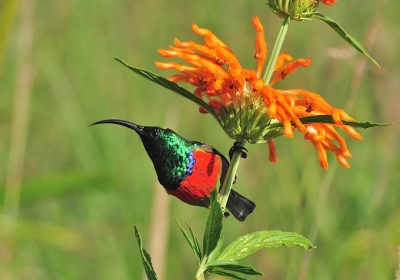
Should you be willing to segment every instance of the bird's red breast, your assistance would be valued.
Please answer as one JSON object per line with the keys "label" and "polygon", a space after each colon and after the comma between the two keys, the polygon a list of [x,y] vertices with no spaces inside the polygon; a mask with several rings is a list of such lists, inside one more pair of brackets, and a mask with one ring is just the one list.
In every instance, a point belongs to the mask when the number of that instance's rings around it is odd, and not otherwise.
{"label": "bird's red breast", "polygon": [[185,203],[207,207],[208,201],[203,200],[208,197],[210,193],[215,187],[221,172],[222,166],[222,162],[221,158],[218,154],[207,152],[196,147],[192,155],[196,161],[193,168],[193,174],[186,176],[177,189],[171,190],[167,190],[168,193],[175,196]]}

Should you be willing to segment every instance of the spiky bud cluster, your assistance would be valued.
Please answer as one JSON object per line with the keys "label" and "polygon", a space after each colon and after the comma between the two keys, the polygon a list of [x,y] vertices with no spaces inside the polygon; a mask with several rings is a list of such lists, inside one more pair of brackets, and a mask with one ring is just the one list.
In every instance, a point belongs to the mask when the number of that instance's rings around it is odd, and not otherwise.
{"label": "spiky bud cluster", "polygon": [[285,18],[288,16],[292,19],[299,21],[309,19],[317,9],[319,4],[319,0],[268,0],[267,4],[268,4],[272,11],[280,17]]}

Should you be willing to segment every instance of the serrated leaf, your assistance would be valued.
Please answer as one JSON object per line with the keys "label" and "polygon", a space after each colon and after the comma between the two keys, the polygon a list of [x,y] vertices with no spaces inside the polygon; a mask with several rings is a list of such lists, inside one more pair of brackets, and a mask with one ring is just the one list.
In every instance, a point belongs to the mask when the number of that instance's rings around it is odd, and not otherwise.
{"label": "serrated leaf", "polygon": [[263,273],[256,270],[250,267],[240,265],[236,264],[229,264],[225,265],[219,265],[218,268],[219,268],[230,271],[237,272],[244,274],[251,275],[264,275]]}
{"label": "serrated leaf", "polygon": [[362,47],[357,41],[356,39],[355,39],[342,28],[337,22],[330,18],[320,13],[317,12],[313,14],[313,18],[314,17],[323,21],[336,31],[336,33],[352,46],[358,51],[364,55],[369,59],[376,65],[379,67],[381,66],[362,48]]}
{"label": "serrated leaf", "polygon": [[[331,115],[318,115],[314,116],[311,116],[303,117],[299,119],[303,124],[318,123],[335,124]],[[348,121],[342,120],[343,124],[346,125],[358,128],[362,128],[366,129],[368,128],[384,126],[393,125],[393,123],[382,123],[362,122],[358,122]],[[270,125],[269,127],[272,128],[279,127],[283,127],[283,124],[279,122],[280,123],[275,123]],[[293,121],[290,122],[294,125],[295,125]]]}
{"label": "serrated leaf", "polygon": [[199,245],[195,236],[190,226],[186,223],[191,233],[191,234],[193,241],[189,238],[189,236],[180,224],[174,216],[173,218],[177,224],[188,243],[194,253],[195,256],[198,263],[199,264],[200,264],[202,257],[202,256]]}
{"label": "serrated leaf", "polygon": [[152,265],[150,256],[143,247],[142,244],[142,240],[140,235],[136,227],[134,227],[136,239],[137,239],[143,263],[147,277],[150,280],[157,280],[157,276]]}
{"label": "serrated leaf", "polygon": [[217,270],[212,272],[215,274],[216,274],[228,277],[235,279],[244,280],[248,280],[248,278],[244,278],[235,274],[230,273],[223,271],[222,271]]}
{"label": "serrated leaf", "polygon": [[270,231],[259,231],[257,232],[251,233],[240,237],[230,244],[219,256],[218,260],[237,260],[245,257],[263,248],[276,247],[284,246],[291,247],[296,245],[308,249],[313,248],[313,246],[309,240],[302,236],[296,233],[292,232]]}
{"label": "serrated leaf", "polygon": [[211,192],[210,197],[211,209],[207,220],[206,227],[203,240],[203,256],[207,256],[216,248],[221,235],[222,227],[222,222],[223,216],[220,204],[217,200],[216,188]]}
{"label": "serrated leaf", "polygon": [[206,110],[216,119],[219,124],[223,127],[223,125],[217,114],[215,112],[208,104],[201,99],[197,97],[192,93],[185,89],[179,86],[175,83],[170,81],[147,70],[134,67],[129,65],[119,58],[111,57],[122,64],[137,74],[143,77],[176,93],[186,98],[200,106]]}
{"label": "serrated leaf", "polygon": [[[310,123],[317,123],[315,122],[324,123],[335,124],[331,115],[320,115],[318,116],[311,116],[300,118],[300,121],[305,124]],[[392,123],[382,123],[362,122],[357,122],[342,120],[342,121],[344,125],[348,125],[354,127],[367,129],[368,128],[380,126],[386,126],[394,124]]]}

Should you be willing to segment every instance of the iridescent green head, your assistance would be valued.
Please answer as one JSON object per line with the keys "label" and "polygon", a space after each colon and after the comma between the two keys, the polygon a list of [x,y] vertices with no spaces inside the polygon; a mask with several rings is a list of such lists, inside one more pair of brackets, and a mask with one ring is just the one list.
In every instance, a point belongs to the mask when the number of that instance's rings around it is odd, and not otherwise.
{"label": "iridescent green head", "polygon": [[178,187],[183,178],[191,172],[191,166],[194,164],[193,159],[193,152],[192,148],[201,144],[202,143],[187,140],[180,136],[170,129],[156,126],[141,126],[127,121],[115,119],[109,119],[96,122],[91,125],[94,125],[108,123],[121,125],[130,128],[138,133],[148,154],[152,161],[158,176],[159,181],[166,189],[174,189]]}

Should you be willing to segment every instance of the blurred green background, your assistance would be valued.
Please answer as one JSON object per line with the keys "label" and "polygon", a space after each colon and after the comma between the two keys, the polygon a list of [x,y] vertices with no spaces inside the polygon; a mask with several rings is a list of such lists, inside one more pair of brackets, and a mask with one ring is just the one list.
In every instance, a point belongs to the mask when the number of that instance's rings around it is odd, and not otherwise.
{"label": "blurred green background", "polygon": [[[136,75],[109,57],[116,56],[137,67],[145,68],[167,77],[174,73],[158,70],[152,63],[160,58],[155,49],[168,47],[174,39],[202,41],[191,32],[191,22],[213,30],[238,56],[244,67],[255,69],[254,52],[254,32],[250,18],[257,14],[261,19],[271,51],[281,20],[269,11],[264,1],[236,0],[201,1],[155,0],[144,1],[0,0],[0,47],[1,55],[0,98],[0,203],[2,214],[0,222],[0,279],[142,279],[143,272],[133,227],[137,226],[151,255],[160,279],[193,279],[197,267],[195,259],[171,216],[183,223],[188,221],[200,239],[207,215],[206,209],[189,206],[166,194],[156,182],[156,175],[137,135],[128,129],[115,126],[86,127],[92,122],[108,118],[120,118],[146,125],[160,125],[170,127],[186,138],[209,143],[226,154],[232,143],[209,115],[200,115],[196,105]],[[278,248],[262,250],[241,262],[264,272],[265,276],[251,279],[394,279],[398,265],[397,248],[400,244],[400,182],[399,127],[394,126],[362,130],[363,140],[346,139],[354,158],[349,160],[352,169],[347,170],[338,165],[334,157],[329,155],[330,169],[326,171],[319,167],[316,150],[298,132],[293,140],[282,137],[276,140],[279,162],[275,164],[268,162],[268,150],[265,144],[248,146],[249,158],[242,161],[235,188],[258,204],[256,210],[243,224],[231,218],[225,221],[224,232],[226,244],[243,234],[258,230],[294,231],[308,237],[318,248],[306,252],[300,248]],[[301,88],[320,93],[334,106],[343,108],[359,121],[399,123],[400,85],[400,31],[398,17],[400,1],[339,1],[331,7],[320,5],[321,12],[336,20],[365,47],[381,66],[380,70],[354,51],[324,23],[316,21],[291,23],[283,49],[296,57],[313,57],[313,63],[306,69],[301,69],[276,86],[280,88]]]}

